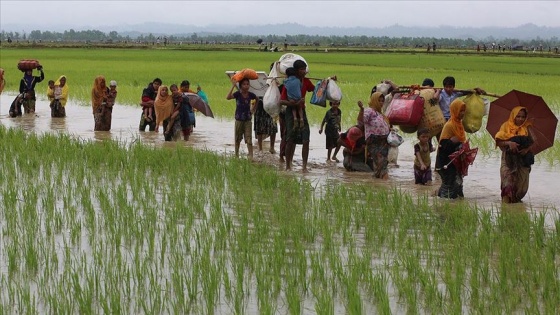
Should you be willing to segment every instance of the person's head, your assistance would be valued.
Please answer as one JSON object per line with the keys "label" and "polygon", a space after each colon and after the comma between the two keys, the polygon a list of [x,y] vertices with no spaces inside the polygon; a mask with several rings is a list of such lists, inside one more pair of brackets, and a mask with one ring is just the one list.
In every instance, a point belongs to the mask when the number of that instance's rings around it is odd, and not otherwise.
{"label": "person's head", "polygon": [[427,144],[431,137],[431,135],[428,129],[426,128],[419,128],[417,132],[417,137],[420,142],[424,144],[425,144],[426,142]]}
{"label": "person's head", "polygon": [[177,85],[176,84],[172,84],[169,88],[172,93],[177,93],[179,90]]}
{"label": "person's head", "polygon": [[348,140],[355,143],[357,140],[363,136],[363,131],[357,126],[353,126],[348,130],[347,135]]}
{"label": "person's head", "polygon": [[340,105],[340,101],[329,101],[329,104],[332,109],[338,109]]}
{"label": "person's head", "polygon": [[288,77],[293,76],[297,76],[297,71],[294,67],[290,67],[285,70],[286,74]]}
{"label": "person's head", "polygon": [[435,85],[433,80],[429,78],[425,78],[422,83],[422,86],[425,86],[434,87]]}
{"label": "person's head", "polygon": [[368,104],[370,108],[372,108],[378,112],[381,112],[385,97],[382,92],[374,92],[371,96],[369,101]]}
{"label": "person's head", "polygon": [[49,80],[48,83],[48,87],[51,89],[53,89],[55,85],[55,84],[54,80]]}
{"label": "person's head", "polygon": [[110,86],[109,87],[111,91],[115,91],[117,86],[117,82],[115,80],[111,80],[110,82]]}
{"label": "person's head", "polygon": [[444,90],[448,95],[452,94],[455,87],[455,78],[451,76],[446,76],[443,81]]}
{"label": "person's head", "polygon": [[513,118],[514,124],[517,126],[521,126],[527,121],[527,117],[528,113],[526,108],[525,107],[517,106],[512,110],[511,115]]}
{"label": "person's head", "polygon": [[293,67],[297,72],[297,76],[300,78],[306,77],[305,76],[307,72],[307,65],[303,60],[299,60],[299,59],[294,62]]}
{"label": "person's head", "polygon": [[248,78],[244,78],[240,81],[239,82],[239,86],[240,90],[244,91],[248,91],[250,87],[250,82]]}
{"label": "person's head", "polygon": [[31,70],[26,70],[25,72],[25,76],[32,76],[33,71]]}
{"label": "person's head", "polygon": [[94,81],[94,88],[101,89],[105,89],[106,87],[106,81],[104,76],[100,75],[96,77]]}
{"label": "person's head", "polygon": [[156,78],[152,81],[152,85],[154,89],[155,90],[157,91],[162,84],[162,80],[160,78]]}
{"label": "person's head", "polygon": [[59,86],[62,87],[65,85],[66,81],[66,78],[63,74],[58,80]]}
{"label": "person's head", "polygon": [[180,87],[181,91],[186,92],[190,90],[190,82],[188,80],[184,80],[180,83]]}
{"label": "person's head", "polygon": [[164,97],[168,96],[168,88],[167,86],[162,84],[162,85],[159,86],[158,91],[158,96]]}
{"label": "person's head", "polygon": [[451,119],[460,120],[462,120],[464,117],[466,109],[466,105],[465,102],[460,99],[455,99],[450,105],[450,109]]}

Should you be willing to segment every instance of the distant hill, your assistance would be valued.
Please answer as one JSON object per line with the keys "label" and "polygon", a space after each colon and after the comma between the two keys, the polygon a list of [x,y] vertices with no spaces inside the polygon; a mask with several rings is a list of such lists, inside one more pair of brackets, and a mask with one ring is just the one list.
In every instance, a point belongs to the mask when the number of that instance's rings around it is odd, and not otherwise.
{"label": "distant hill", "polygon": [[483,40],[488,39],[516,39],[525,40],[540,39],[544,40],[553,39],[557,40],[560,35],[560,27],[554,27],[538,26],[534,24],[526,24],[511,28],[499,27],[461,27],[449,26],[427,27],[413,27],[394,25],[381,28],[349,27],[313,27],[292,23],[257,25],[241,25],[237,26],[227,25],[211,25],[202,27],[193,25],[187,25],[146,22],[141,24],[129,25],[120,25],[93,27],[89,26],[56,25],[47,27],[39,25],[27,24],[0,24],[0,30],[8,32],[20,32],[24,30],[28,33],[34,30],[62,32],[66,30],[98,30],[106,33],[115,31],[124,36],[135,37],[148,34],[159,35],[189,36],[196,32],[198,36],[205,34],[236,34],[256,36],[278,35],[276,36],[297,35],[339,36],[410,37],[448,38]]}

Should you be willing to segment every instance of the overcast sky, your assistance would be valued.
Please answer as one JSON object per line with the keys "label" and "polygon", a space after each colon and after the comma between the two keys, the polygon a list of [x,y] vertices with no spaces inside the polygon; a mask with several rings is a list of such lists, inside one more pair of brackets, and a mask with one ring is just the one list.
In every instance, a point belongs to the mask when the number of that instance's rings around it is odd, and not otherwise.
{"label": "overcast sky", "polygon": [[54,1],[0,0],[0,30],[3,25],[28,23],[35,26],[39,25],[47,30],[58,25],[70,25],[76,29],[127,24],[131,25],[146,22],[163,22],[177,24],[205,26],[213,24],[238,25],[296,23],[308,26],[369,27],[377,28],[395,25],[410,26],[438,26],[445,25],[479,27],[488,26],[513,27],[529,23],[541,26],[560,26],[560,0],[544,1],[404,1],[396,0],[374,1],[265,1],[144,1]]}

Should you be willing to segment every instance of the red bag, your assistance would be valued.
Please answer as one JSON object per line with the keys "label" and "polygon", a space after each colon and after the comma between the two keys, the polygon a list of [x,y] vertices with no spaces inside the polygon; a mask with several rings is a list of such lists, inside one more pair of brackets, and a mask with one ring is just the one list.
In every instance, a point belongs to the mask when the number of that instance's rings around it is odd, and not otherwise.
{"label": "red bag", "polygon": [[26,71],[35,69],[40,66],[40,64],[38,60],[32,59],[23,59],[18,62],[18,68],[19,70],[24,72]]}
{"label": "red bag", "polygon": [[402,94],[398,93],[394,95],[387,111],[387,117],[392,125],[417,126],[422,118],[424,107],[424,99],[417,94]]}

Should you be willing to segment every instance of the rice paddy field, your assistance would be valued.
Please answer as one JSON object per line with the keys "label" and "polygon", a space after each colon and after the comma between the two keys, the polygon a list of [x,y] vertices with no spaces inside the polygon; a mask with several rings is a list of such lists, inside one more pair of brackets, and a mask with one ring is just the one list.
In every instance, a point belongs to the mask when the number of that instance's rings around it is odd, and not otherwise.
{"label": "rice paddy field", "polygon": [[[39,132],[0,126],[0,314],[411,314],[542,314],[557,314],[560,310],[560,221],[557,207],[536,211],[524,204],[486,208],[468,200],[448,201],[363,181],[353,183],[333,181],[318,186],[302,177],[284,173],[273,167],[183,145],[155,146],[136,141],[93,141],[62,133]],[[1,47],[0,66],[6,70],[6,92],[17,90],[21,74],[16,67],[18,59],[40,59],[48,80],[66,74],[73,103],[87,107],[94,77],[100,74],[118,82],[119,102],[136,107],[143,88],[156,76],[169,85],[188,78],[192,85],[200,84],[209,97],[211,106],[219,121],[233,118],[233,104],[224,100],[230,86],[225,71],[245,68],[266,71],[283,53],[227,51],[192,51],[167,49],[14,49]],[[344,94],[342,105],[344,125],[352,125],[357,114],[357,100],[366,100],[373,85],[386,78],[402,85],[419,84],[427,76],[438,84],[447,75],[456,76],[458,88],[482,87],[490,93],[504,94],[513,89],[541,95],[557,116],[560,111],[560,59],[540,56],[518,56],[406,53],[294,52],[303,55],[310,67],[309,77],[320,78],[335,75]],[[485,129],[471,135],[471,142],[480,148],[479,159],[497,159],[492,139]],[[538,163],[556,170],[560,160],[558,129],[555,145],[537,156]],[[325,109],[307,106],[311,124],[320,125]],[[47,89],[42,82],[36,90]],[[9,104],[1,103],[3,113]]]}

